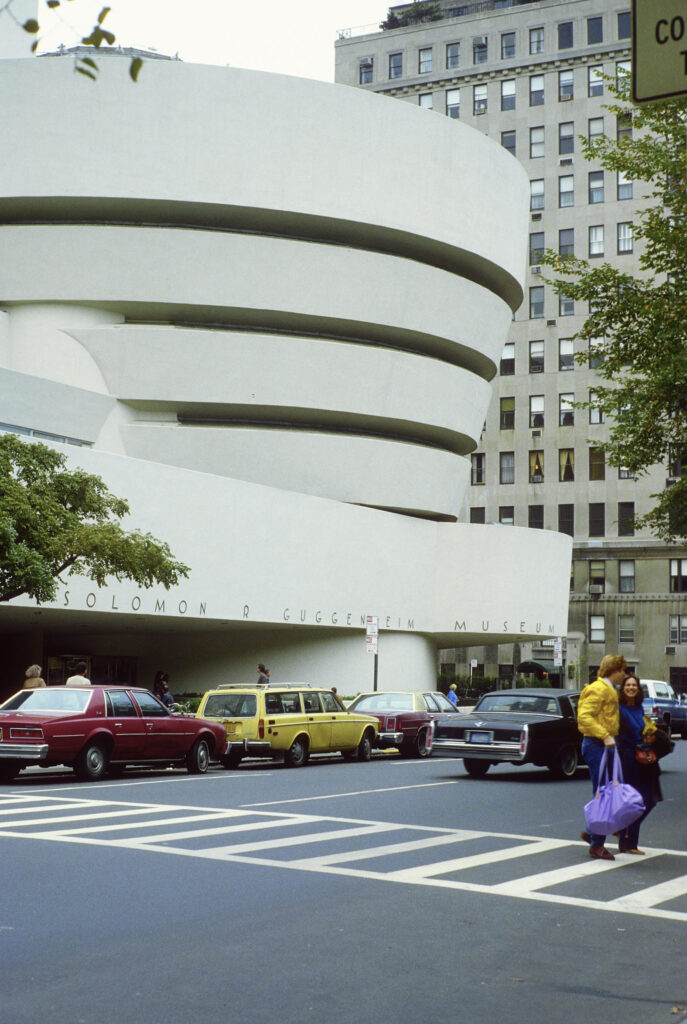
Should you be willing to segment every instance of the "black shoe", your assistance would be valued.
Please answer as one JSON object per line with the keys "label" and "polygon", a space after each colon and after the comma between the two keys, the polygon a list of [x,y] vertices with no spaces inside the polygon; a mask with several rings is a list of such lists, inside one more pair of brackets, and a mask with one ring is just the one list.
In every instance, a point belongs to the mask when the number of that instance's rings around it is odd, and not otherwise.
{"label": "black shoe", "polygon": [[584,830],[580,834],[580,839],[589,844],[591,844],[591,837],[590,833]]}

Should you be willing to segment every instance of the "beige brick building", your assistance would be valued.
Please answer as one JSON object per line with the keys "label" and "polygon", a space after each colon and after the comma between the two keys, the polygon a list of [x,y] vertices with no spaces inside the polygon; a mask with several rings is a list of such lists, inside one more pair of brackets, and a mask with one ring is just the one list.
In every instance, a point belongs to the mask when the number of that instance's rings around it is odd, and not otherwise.
{"label": "beige brick building", "polygon": [[[530,178],[530,236],[526,298],[514,317],[482,437],[471,457],[471,481],[462,515],[471,523],[503,523],[567,532],[574,537],[568,636],[564,641],[564,675],[569,685],[582,685],[607,651],[621,651],[642,676],[671,680],[677,689],[687,690],[687,550],[666,545],[633,528],[631,519],[651,507],[650,495],[667,486],[668,468],[658,465],[640,480],[606,464],[594,442],[607,436],[602,409],[578,410],[571,404],[594,395],[595,370],[573,361],[580,344],[571,340],[584,321],[586,309],[558,297],[543,283],[538,255],[544,247],[613,262],[630,272],[637,270],[637,246],[633,244],[632,225],[642,205],[642,187],[584,160],[578,136],[632,131],[605,108],[611,99],[601,75],[619,76],[630,71],[631,20],[628,0],[485,0],[475,3],[439,0],[424,22],[408,20],[410,4],[391,8],[384,28],[342,31],[336,45],[336,81],[381,93],[427,109],[427,115],[457,118],[501,142],[525,168]],[[466,673],[469,660],[477,660],[476,673],[509,679],[519,664],[533,660],[550,669],[553,652],[550,641],[443,651],[439,659],[447,672]],[[424,180],[406,180],[402,150],[398,153],[398,180],[390,183],[405,204],[420,201],[422,192],[433,188],[432,166],[427,166]],[[531,565],[532,580],[547,572],[545,561]],[[464,196],[466,208],[482,202],[479,192]]]}

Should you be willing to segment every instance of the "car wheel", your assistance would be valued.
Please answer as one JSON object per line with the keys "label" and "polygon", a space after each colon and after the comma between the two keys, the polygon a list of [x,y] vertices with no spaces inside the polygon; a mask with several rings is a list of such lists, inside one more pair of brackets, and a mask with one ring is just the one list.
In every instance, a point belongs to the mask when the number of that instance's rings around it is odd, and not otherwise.
{"label": "car wheel", "polygon": [[86,745],[79,754],[74,765],[75,773],[80,780],[87,781],[96,781],[103,777],[108,768],[108,755],[103,746],[97,742],[93,742]]}
{"label": "car wheel", "polygon": [[483,778],[487,773],[490,766],[490,762],[484,760],[474,759],[464,759],[463,763],[466,771],[471,778]]}
{"label": "car wheel", "polygon": [[230,752],[229,754],[219,759],[224,769],[234,769],[238,768],[243,758],[243,752]]}
{"label": "car wheel", "polygon": [[13,780],[19,772],[21,767],[18,763],[11,760],[0,762],[0,783],[9,782]]}
{"label": "car wheel", "polygon": [[191,774],[202,774],[206,772],[208,768],[210,759],[210,754],[208,744],[206,740],[198,737],[186,755],[186,763],[187,771]]}
{"label": "car wheel", "polygon": [[553,775],[559,778],[569,779],[574,777],[578,766],[578,755],[576,747],[571,744],[562,747],[559,751],[555,759],[548,766]]}
{"label": "car wheel", "polygon": [[683,740],[687,740],[687,724],[683,724],[680,731],[680,735]]}
{"label": "car wheel", "polygon": [[369,762],[372,755],[372,743],[368,732],[365,732],[357,748],[357,760],[360,762]]}
{"label": "car wheel", "polygon": [[303,737],[297,737],[288,750],[285,755],[285,762],[288,767],[293,768],[298,768],[303,766],[307,763],[309,755],[307,743]]}

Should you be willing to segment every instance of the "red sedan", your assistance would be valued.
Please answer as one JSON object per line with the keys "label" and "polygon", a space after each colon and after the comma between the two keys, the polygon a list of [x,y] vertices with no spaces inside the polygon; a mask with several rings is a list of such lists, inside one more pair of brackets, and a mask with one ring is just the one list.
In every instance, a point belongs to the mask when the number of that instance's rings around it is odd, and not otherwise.
{"label": "red sedan", "polygon": [[431,723],[435,720],[457,712],[456,708],[441,692],[399,691],[379,691],[358,695],[349,706],[348,710],[374,715],[380,720],[378,746],[397,746],[402,756],[425,758],[431,753],[432,737]]}
{"label": "red sedan", "polygon": [[190,773],[206,772],[211,758],[217,759],[225,754],[227,745],[224,727],[217,723],[182,714],[173,714],[147,690],[143,688],[93,685],[81,687],[60,686],[21,690],[0,706],[0,781],[10,781],[24,767],[66,765],[73,768],[78,778],[88,781],[98,780],[108,771],[119,772],[128,764],[159,765],[184,764]]}

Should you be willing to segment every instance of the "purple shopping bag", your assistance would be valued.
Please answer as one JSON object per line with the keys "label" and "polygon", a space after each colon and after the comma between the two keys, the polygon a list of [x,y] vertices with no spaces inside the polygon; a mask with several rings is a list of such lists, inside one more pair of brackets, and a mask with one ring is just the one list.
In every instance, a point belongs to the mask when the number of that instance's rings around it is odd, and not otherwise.
{"label": "purple shopping bag", "polygon": [[599,773],[598,789],[593,799],[585,805],[584,811],[589,831],[598,835],[608,835],[622,830],[644,813],[645,805],[640,793],[632,786],[623,782],[622,770],[617,748],[613,747],[613,757],[612,778],[609,769],[609,747],[605,750]]}

